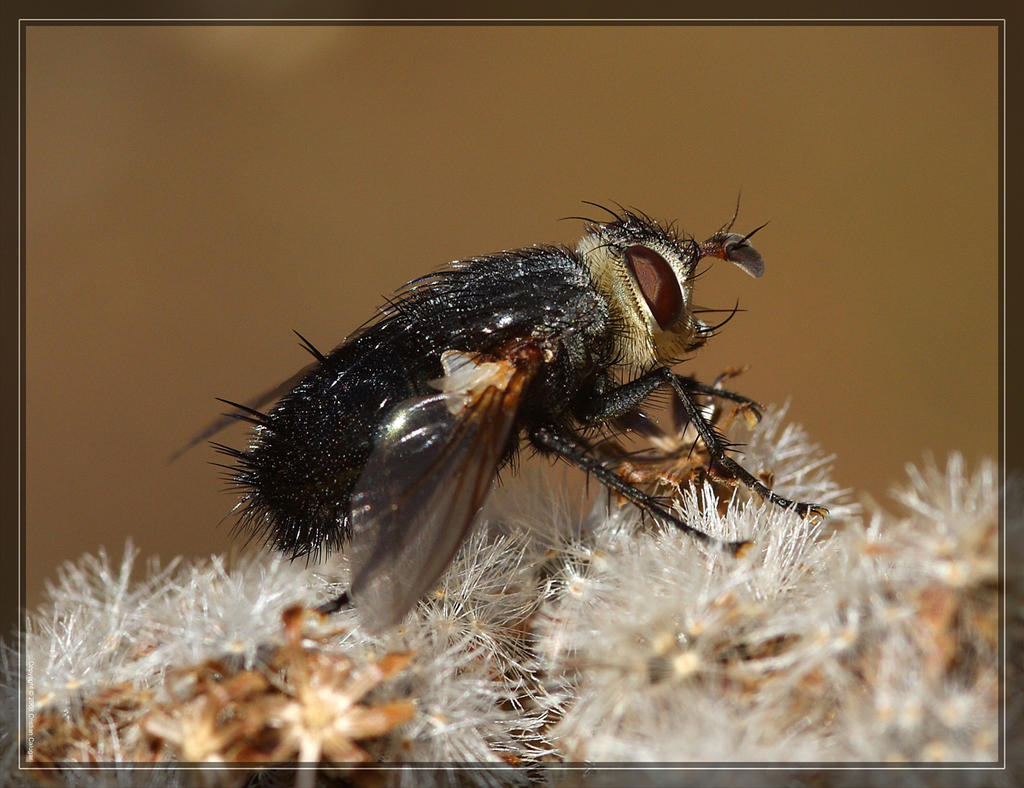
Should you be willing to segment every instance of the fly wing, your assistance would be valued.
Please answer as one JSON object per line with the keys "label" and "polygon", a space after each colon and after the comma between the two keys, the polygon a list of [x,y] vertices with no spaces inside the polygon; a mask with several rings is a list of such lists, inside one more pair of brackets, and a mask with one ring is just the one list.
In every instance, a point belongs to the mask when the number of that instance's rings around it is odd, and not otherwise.
{"label": "fly wing", "polygon": [[231,405],[241,412],[226,414],[211,422],[200,432],[195,435],[183,446],[170,455],[167,462],[172,463],[185,453],[207,439],[215,435],[225,428],[239,420],[251,420],[243,415],[247,412],[258,417],[263,415],[256,410],[269,402],[279,399],[295,387],[301,379],[317,367],[315,363],[306,366],[279,384],[241,405],[223,400],[227,404]]}
{"label": "fly wing", "polygon": [[535,371],[536,365],[514,365],[510,360],[484,361],[473,355],[448,350],[442,359],[446,376],[433,383],[442,393],[413,399],[399,405],[386,422],[353,493],[351,559],[353,570],[351,593],[363,625],[371,631],[382,631],[396,624],[432,586],[450,562],[485,499],[511,436],[524,387]]}

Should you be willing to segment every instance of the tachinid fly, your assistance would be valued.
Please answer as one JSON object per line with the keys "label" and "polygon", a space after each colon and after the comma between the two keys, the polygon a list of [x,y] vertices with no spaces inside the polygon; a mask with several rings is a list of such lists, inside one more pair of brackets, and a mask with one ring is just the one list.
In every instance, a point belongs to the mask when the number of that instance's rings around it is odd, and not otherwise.
{"label": "tachinid fly", "polygon": [[[465,537],[499,470],[527,443],[541,454],[564,458],[655,517],[734,554],[748,542],[721,543],[678,518],[656,498],[622,479],[610,461],[595,454],[588,437],[603,427],[624,423],[658,387],[671,391],[698,433],[719,473],[738,480],[775,504],[823,517],[825,508],[780,497],[727,455],[728,445],[707,420],[699,399],[711,395],[757,408],[749,399],[671,372],[671,367],[706,341],[714,329],[698,318],[691,298],[698,261],[708,257],[728,260],[756,278],[763,274],[764,261],[745,236],[731,232],[732,222],[702,243],[639,212],[621,209],[605,221],[586,219],[585,235],[575,248],[541,245],[461,261],[404,285],[373,320],[325,355],[303,340],[316,359],[312,366],[235,414],[255,425],[247,449],[215,445],[232,459],[227,478],[240,489],[239,524],[292,558],[343,547],[351,551],[352,583],[348,594],[364,626],[375,632],[394,626],[437,581]],[[279,401],[265,413],[256,409],[280,395]],[[193,443],[215,432],[224,422],[217,422]]]}

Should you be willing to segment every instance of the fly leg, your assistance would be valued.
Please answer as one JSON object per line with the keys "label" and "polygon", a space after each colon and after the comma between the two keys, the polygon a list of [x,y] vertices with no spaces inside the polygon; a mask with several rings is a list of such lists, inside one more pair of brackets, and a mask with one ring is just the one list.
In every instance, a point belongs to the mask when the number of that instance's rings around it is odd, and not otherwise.
{"label": "fly leg", "polygon": [[336,597],[331,599],[315,608],[316,612],[326,615],[329,615],[347,607],[351,606],[351,602],[348,591],[345,591]]}
{"label": "fly leg", "polygon": [[763,406],[754,400],[737,393],[702,383],[693,378],[675,375],[666,367],[655,369],[627,383],[593,391],[579,404],[575,411],[577,418],[585,424],[597,424],[628,414],[636,410],[653,391],[666,383],[666,374],[677,380],[686,391],[732,401],[750,409],[757,421],[761,420]]}
{"label": "fly leg", "polygon": [[826,507],[816,504],[804,502],[796,502],[775,493],[727,454],[729,447],[723,436],[714,429],[706,420],[699,405],[694,401],[684,379],[674,374],[667,367],[653,371],[673,388],[688,417],[693,424],[713,461],[728,474],[774,504],[784,508],[792,508],[802,516],[812,515],[816,520],[827,516],[828,512]]}
{"label": "fly leg", "polygon": [[748,541],[726,541],[718,539],[690,525],[666,509],[657,498],[642,491],[623,480],[611,469],[588,453],[585,447],[575,440],[549,427],[536,427],[529,432],[530,441],[540,450],[558,455],[582,470],[594,476],[608,488],[621,495],[652,515],[667,522],[700,541],[723,550],[734,556],[740,556],[752,543]]}
{"label": "fly leg", "polygon": [[700,382],[693,378],[681,376],[675,376],[688,391],[731,401],[748,408],[757,422],[761,422],[763,406],[754,400],[732,391],[718,388]]}
{"label": "fly leg", "polygon": [[710,394],[743,403],[747,398],[697,383],[694,379],[677,375],[666,367],[658,367],[632,381],[596,394],[591,401],[577,409],[577,417],[585,424],[597,424],[624,416],[636,410],[647,396],[660,386],[667,385],[672,388],[688,419],[692,422],[712,461],[728,475],[738,480],[764,498],[781,507],[792,508],[802,516],[812,515],[816,518],[827,516],[828,510],[820,505],[803,502],[796,502],[775,493],[727,454],[730,447],[726,440],[707,420],[700,405],[693,399],[693,394]]}

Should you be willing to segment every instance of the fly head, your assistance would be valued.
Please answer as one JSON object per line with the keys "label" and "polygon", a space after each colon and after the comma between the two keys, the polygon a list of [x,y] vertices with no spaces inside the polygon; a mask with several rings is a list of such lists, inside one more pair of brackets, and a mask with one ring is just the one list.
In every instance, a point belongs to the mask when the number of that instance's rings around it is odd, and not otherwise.
{"label": "fly head", "polygon": [[648,369],[656,365],[675,363],[684,354],[702,345],[712,330],[694,314],[692,297],[697,264],[703,257],[714,257],[732,262],[752,276],[761,276],[765,267],[761,255],[748,243],[753,231],[745,236],[729,232],[731,226],[719,231],[704,243],[678,231],[673,225],[662,225],[644,214],[620,209],[612,221],[588,223],[585,235],[578,244],[577,252],[589,268],[596,289],[607,301],[616,326],[617,355],[623,364],[639,369]]}

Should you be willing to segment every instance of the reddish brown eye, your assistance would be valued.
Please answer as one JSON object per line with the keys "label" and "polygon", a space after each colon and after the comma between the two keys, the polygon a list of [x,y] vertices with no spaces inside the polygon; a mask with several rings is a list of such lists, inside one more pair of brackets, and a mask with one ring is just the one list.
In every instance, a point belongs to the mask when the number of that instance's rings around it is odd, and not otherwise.
{"label": "reddish brown eye", "polygon": [[656,321],[662,329],[666,329],[677,321],[682,311],[683,299],[677,278],[673,270],[661,255],[646,246],[635,245],[627,248],[624,253],[627,264],[639,284],[642,293]]}

